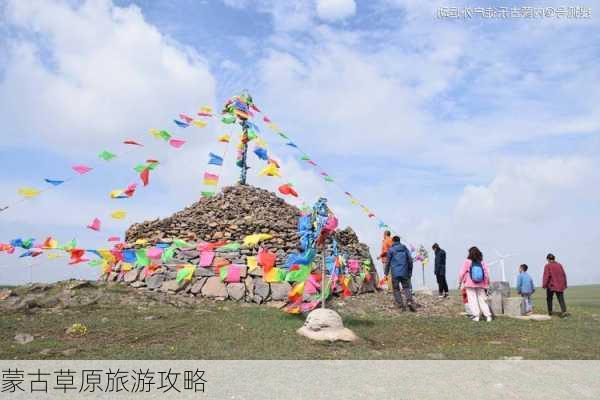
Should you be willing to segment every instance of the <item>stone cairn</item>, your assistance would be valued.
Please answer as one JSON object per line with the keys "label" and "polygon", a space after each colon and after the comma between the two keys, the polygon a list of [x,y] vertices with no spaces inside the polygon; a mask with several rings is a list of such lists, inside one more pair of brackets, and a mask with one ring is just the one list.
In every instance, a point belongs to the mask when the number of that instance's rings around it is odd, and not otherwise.
{"label": "stone cairn", "polygon": [[[121,282],[135,288],[160,291],[173,294],[188,294],[221,300],[228,299],[262,304],[270,301],[286,303],[291,284],[287,282],[266,283],[263,279],[263,269],[259,267],[249,271],[247,267],[242,269],[240,282],[223,283],[214,267],[225,264],[246,264],[247,257],[256,256],[260,246],[276,254],[276,267],[283,267],[288,254],[296,250],[299,243],[297,228],[300,210],[286,202],[270,191],[246,185],[225,187],[216,196],[204,198],[167,218],[133,224],[126,232],[125,248],[147,247],[160,243],[171,244],[174,238],[182,239],[192,244],[204,242],[226,241],[242,243],[246,236],[259,233],[271,234],[273,238],[262,241],[258,246],[252,248],[242,247],[238,250],[224,250],[216,249],[212,267],[199,267],[200,253],[195,247],[176,250],[173,259],[163,264],[150,276],[143,277],[139,268],[123,271],[119,262],[111,272],[101,276],[103,280]],[[340,254],[346,254],[348,259],[369,260],[373,266],[368,246],[360,242],[352,229],[348,227],[332,235],[337,241]],[[376,274],[372,266],[372,278],[368,283],[357,275],[352,277],[349,287],[353,294],[357,294],[375,290]],[[190,264],[197,266],[192,280],[176,281],[177,265]],[[320,253],[315,260],[315,266],[320,267],[322,259]],[[144,245],[135,243],[140,239],[147,241]],[[331,255],[331,244],[326,252]],[[333,294],[342,292],[338,287]]]}

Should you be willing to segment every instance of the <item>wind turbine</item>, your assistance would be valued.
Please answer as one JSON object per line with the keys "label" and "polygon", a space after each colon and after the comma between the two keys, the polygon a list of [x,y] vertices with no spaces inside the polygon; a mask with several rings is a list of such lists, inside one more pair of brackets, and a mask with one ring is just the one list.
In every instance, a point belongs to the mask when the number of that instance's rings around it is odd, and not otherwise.
{"label": "wind turbine", "polygon": [[504,255],[497,250],[498,249],[494,249],[495,252],[499,258],[499,259],[489,264],[489,267],[498,263],[500,265],[502,274],[502,281],[506,281],[505,268],[505,260],[515,255],[513,254],[504,254]]}

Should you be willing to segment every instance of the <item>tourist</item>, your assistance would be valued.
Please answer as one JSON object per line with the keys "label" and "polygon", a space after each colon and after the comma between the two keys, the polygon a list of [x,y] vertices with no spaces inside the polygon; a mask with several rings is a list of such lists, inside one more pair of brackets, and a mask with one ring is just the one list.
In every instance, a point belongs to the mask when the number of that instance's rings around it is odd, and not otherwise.
{"label": "tourist", "polygon": [[[392,245],[392,241],[391,232],[387,229],[383,234],[383,238],[382,242],[380,255],[376,258],[381,260],[384,270],[387,263],[387,253]],[[388,290],[390,285],[390,280],[386,273],[384,276],[384,281],[386,282]]]}
{"label": "tourist", "polygon": [[[412,293],[411,280],[413,265],[411,254],[407,247],[401,243],[399,236],[394,236],[392,240],[392,245],[386,254],[385,275],[391,274],[391,278],[394,298],[396,305],[405,311],[407,307],[403,301],[402,291],[410,310],[416,312],[416,307]],[[403,287],[401,292],[400,285]]]}
{"label": "tourist", "polygon": [[528,267],[526,264],[522,264],[519,268],[519,273],[516,286],[517,292],[522,298],[522,314],[527,315],[532,314],[532,304],[531,295],[534,293],[535,289],[533,281],[530,275],[527,273]]}
{"label": "tourist", "polygon": [[546,256],[547,262],[544,268],[542,287],[546,289],[548,314],[552,316],[554,294],[556,294],[561,310],[561,317],[564,317],[568,315],[564,298],[564,291],[567,287],[567,280],[565,272],[562,265],[555,260],[555,256],[551,253]]}
{"label": "tourist", "polygon": [[483,256],[480,250],[476,247],[471,247],[468,253],[468,257],[460,271],[459,276],[459,282],[460,288],[465,288],[467,293],[469,308],[473,315],[473,321],[479,321],[482,313],[488,322],[492,321],[492,317],[490,309],[486,301],[486,290],[489,286],[489,270],[487,265],[483,260]]}
{"label": "tourist", "polygon": [[448,286],[446,278],[446,254],[445,250],[441,249],[438,243],[434,243],[432,247],[435,254],[434,273],[437,279],[439,296],[440,298],[444,298],[448,297]]}

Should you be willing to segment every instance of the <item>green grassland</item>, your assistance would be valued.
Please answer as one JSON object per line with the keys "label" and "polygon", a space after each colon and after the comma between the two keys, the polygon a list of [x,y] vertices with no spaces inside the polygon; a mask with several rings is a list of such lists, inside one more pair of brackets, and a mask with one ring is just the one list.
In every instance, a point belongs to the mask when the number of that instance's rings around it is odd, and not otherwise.
{"label": "green grassland", "polygon": [[[507,357],[521,357],[525,359],[600,359],[600,285],[572,287],[565,294],[571,317],[564,319],[555,317],[550,321],[529,321],[500,317],[491,323],[471,321],[460,315],[461,305],[455,292],[448,301],[451,312],[441,315],[401,312],[393,308],[365,307],[365,304],[387,304],[392,301],[389,293],[367,294],[332,304],[342,316],[346,325],[361,338],[357,343],[317,343],[297,335],[295,331],[303,324],[303,316],[287,314],[273,307],[249,305],[243,303],[203,301],[190,305],[176,305],[150,298],[138,298],[134,301],[124,302],[116,299],[131,296],[132,290],[119,286],[103,287],[103,296],[110,300],[77,307],[31,311],[3,311],[0,320],[0,358],[5,359],[501,359]],[[64,332],[72,323],[81,323],[88,327],[87,336],[73,339]],[[544,291],[538,290],[533,297],[537,313],[546,313]],[[34,341],[20,345],[13,339],[18,332],[34,335]]]}

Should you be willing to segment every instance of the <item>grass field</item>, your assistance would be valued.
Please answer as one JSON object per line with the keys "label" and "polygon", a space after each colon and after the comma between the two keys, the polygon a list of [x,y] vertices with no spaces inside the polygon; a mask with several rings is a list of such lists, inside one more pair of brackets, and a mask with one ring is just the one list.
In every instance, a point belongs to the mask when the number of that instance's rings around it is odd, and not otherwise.
{"label": "grass field", "polygon": [[[522,357],[526,359],[600,359],[600,285],[569,288],[565,295],[571,317],[566,319],[554,318],[550,321],[526,321],[501,317],[491,323],[482,322],[476,323],[457,315],[461,307],[454,293],[456,316],[426,316],[410,313],[370,311],[354,307],[351,299],[338,309],[347,327],[353,330],[362,339],[357,343],[314,343],[294,333],[303,323],[303,317],[288,315],[275,308],[234,303],[207,301],[193,307],[178,307],[151,300],[129,304],[99,304],[53,311],[45,310],[29,313],[4,311],[0,323],[0,359],[498,359],[506,357]],[[65,334],[65,328],[76,322],[86,325],[89,333],[81,338],[72,338]],[[533,299],[538,313],[546,313],[544,293],[539,289]],[[17,333],[30,333],[36,340],[26,344],[19,344],[13,339]],[[105,289],[114,295],[124,295],[127,289],[117,286]],[[371,294],[382,297],[376,301],[387,301],[387,294]]]}

